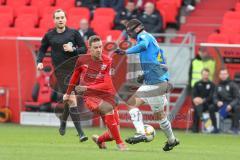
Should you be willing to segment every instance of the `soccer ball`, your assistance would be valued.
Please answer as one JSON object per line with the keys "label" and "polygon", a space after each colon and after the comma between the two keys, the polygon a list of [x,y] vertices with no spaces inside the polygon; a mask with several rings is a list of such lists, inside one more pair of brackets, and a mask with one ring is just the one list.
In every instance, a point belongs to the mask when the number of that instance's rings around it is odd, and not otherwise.
{"label": "soccer ball", "polygon": [[154,138],[156,134],[155,129],[150,125],[146,124],[144,125],[145,133],[147,138],[147,142],[151,142]]}

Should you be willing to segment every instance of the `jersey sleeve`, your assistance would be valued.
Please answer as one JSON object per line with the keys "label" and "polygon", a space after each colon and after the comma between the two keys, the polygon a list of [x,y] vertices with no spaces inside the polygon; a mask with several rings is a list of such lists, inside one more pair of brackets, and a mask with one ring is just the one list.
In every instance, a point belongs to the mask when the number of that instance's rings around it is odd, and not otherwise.
{"label": "jersey sleeve", "polygon": [[141,52],[146,50],[149,44],[149,40],[148,40],[146,35],[145,34],[141,34],[143,35],[140,35],[138,39],[138,43],[134,46],[126,50],[127,55],[128,54],[132,54]]}
{"label": "jersey sleeve", "polygon": [[74,88],[77,84],[80,77],[80,75],[82,71],[82,64],[80,59],[79,58],[75,66],[74,71],[72,75],[69,83],[68,86],[66,93],[67,94],[69,95],[73,90]]}
{"label": "jersey sleeve", "polygon": [[88,89],[93,90],[98,90],[102,91],[103,90],[107,90],[111,89],[112,85],[110,84],[112,84],[110,72],[111,70],[111,63],[109,63],[106,69],[104,76],[104,81],[101,83],[95,84],[87,87]]}
{"label": "jersey sleeve", "polygon": [[49,46],[49,42],[48,39],[47,34],[45,34],[41,42],[41,47],[40,45],[39,53],[37,59],[37,63],[42,63],[42,61],[46,53]]}

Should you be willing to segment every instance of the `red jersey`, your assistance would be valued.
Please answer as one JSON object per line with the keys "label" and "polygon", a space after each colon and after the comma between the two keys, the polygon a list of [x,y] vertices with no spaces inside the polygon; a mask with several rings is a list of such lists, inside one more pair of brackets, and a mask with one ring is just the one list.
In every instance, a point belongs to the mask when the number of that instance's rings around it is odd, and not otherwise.
{"label": "red jersey", "polygon": [[87,91],[84,92],[84,95],[89,96],[102,94],[106,94],[107,93],[113,95],[115,94],[115,90],[112,83],[111,74],[111,66],[112,60],[108,57],[104,55],[102,55],[102,59],[100,60],[95,60],[90,56],[92,55],[85,55],[79,57],[76,63],[74,71],[72,76],[67,90],[67,94],[70,94],[74,87],[78,84],[82,85],[83,86],[87,86]]}

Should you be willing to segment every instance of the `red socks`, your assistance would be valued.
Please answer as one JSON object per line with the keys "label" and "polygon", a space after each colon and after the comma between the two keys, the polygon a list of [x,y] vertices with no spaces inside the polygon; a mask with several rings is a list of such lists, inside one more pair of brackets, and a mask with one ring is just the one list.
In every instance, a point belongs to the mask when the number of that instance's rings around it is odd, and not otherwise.
{"label": "red socks", "polygon": [[[105,124],[107,127],[113,138],[116,142],[116,144],[120,144],[124,142],[122,141],[118,127],[118,123],[116,122],[115,115],[113,114],[109,114],[111,115],[105,115],[103,119],[105,123]],[[109,135],[110,138],[110,136],[109,132],[108,135],[106,133],[105,137],[107,140]],[[101,140],[103,139],[100,139],[101,135],[99,138],[99,143],[100,141]],[[102,137],[104,135],[103,133]]]}
{"label": "red socks", "polygon": [[112,141],[113,140],[110,134],[109,135],[109,131],[105,131],[100,137],[99,135],[98,142],[101,143],[109,141]]}

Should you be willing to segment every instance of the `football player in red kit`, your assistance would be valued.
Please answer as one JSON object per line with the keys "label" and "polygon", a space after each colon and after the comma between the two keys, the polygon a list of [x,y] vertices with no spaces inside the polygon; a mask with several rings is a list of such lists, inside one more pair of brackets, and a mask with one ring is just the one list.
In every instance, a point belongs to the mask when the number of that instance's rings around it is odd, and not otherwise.
{"label": "football player in red kit", "polygon": [[[111,59],[103,54],[102,56],[103,45],[100,37],[96,36],[89,37],[89,48],[90,54],[86,55],[78,59],[66,93],[63,98],[64,101],[68,101],[70,107],[76,107],[78,102],[77,97],[79,96],[83,97],[86,107],[91,111],[100,115],[102,119],[108,130],[100,136],[93,135],[92,140],[98,145],[101,150],[106,148],[105,142],[115,140],[119,150],[126,150],[127,148],[123,142],[120,135],[119,126],[119,119],[117,111],[115,108],[116,105],[115,100],[115,90],[112,83],[111,76]],[[75,86],[76,95],[73,91]]]}

